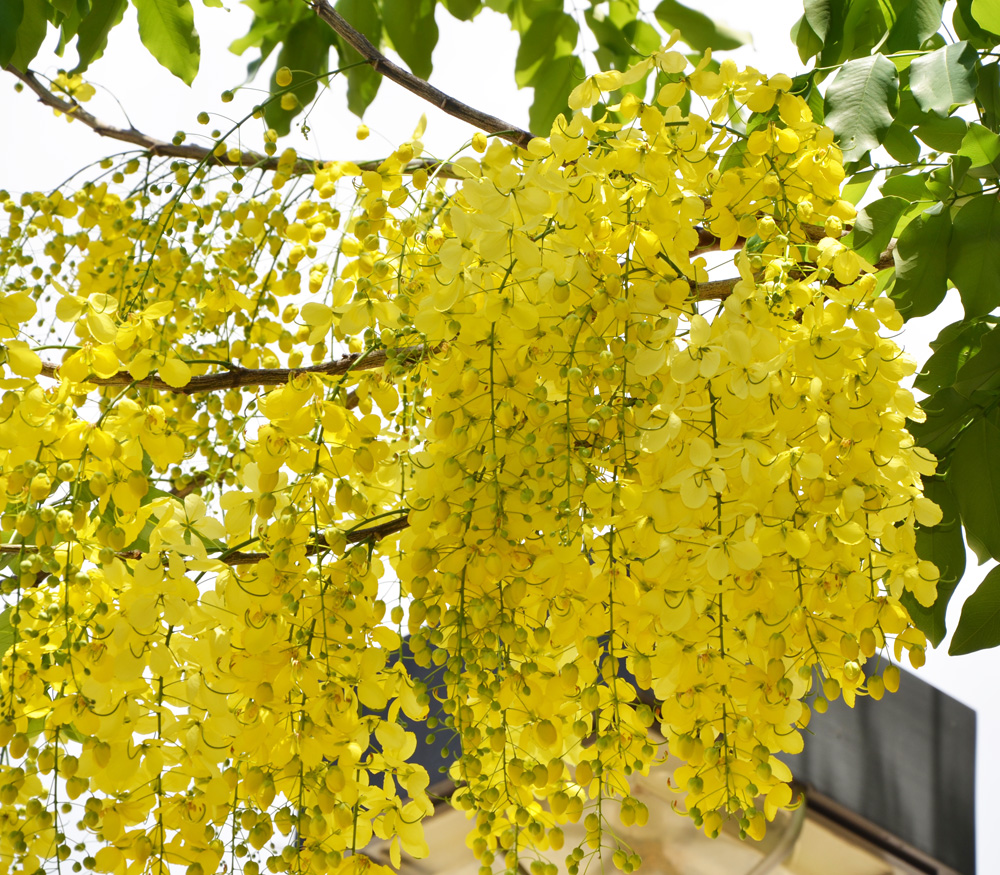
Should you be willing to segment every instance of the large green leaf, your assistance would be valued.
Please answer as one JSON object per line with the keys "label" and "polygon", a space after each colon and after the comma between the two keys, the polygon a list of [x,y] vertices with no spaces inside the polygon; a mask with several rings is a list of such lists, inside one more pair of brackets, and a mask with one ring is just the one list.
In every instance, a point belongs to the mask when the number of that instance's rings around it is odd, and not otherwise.
{"label": "large green leaf", "polygon": [[694,50],[701,52],[708,48],[717,50],[734,49],[749,42],[751,38],[749,33],[733,29],[698,11],[693,10],[674,0],[662,0],[654,11],[654,15],[661,26],[669,33],[676,28],[680,30],[682,39]]}
{"label": "large green leaf", "polygon": [[972,13],[972,6],[973,0],[956,0],[952,21],[955,33],[959,39],[967,39],[978,49],[990,49],[997,43],[997,37],[979,25]]}
{"label": "large green leaf", "polygon": [[852,175],[844,185],[841,191],[841,197],[853,204],[858,204],[861,199],[867,191],[878,171],[874,169],[860,171]]}
{"label": "large green leaf", "polygon": [[917,103],[923,111],[948,116],[954,106],[970,103],[974,99],[978,82],[978,53],[968,42],[964,41],[950,45],[914,60],[910,68],[910,88]]}
{"label": "large green leaf", "polygon": [[980,339],[980,348],[970,353],[963,364],[958,368],[953,385],[953,390],[983,409],[991,409],[1000,399],[1000,331],[992,330],[984,334]]}
{"label": "large green leaf", "polygon": [[920,445],[940,457],[948,453],[956,437],[971,420],[976,409],[975,405],[950,387],[946,387],[920,403],[927,417],[924,423],[912,422],[908,424],[908,429]]}
{"label": "large green leaf", "polygon": [[194,26],[193,10],[189,0],[131,0],[137,11],[140,38],[143,44],[160,64],[188,85],[192,83],[198,71],[200,56],[200,41]]}
{"label": "large green leaf", "polygon": [[805,0],[803,19],[821,42],[820,65],[827,67],[835,66],[849,59],[869,57],[877,46],[881,45],[886,38],[888,26],[896,20],[894,7],[902,4],[867,0]]}
{"label": "large green leaf", "polygon": [[963,605],[961,615],[949,648],[949,655],[961,655],[1000,645],[1000,565],[989,572],[976,590]]}
{"label": "large green leaf", "polygon": [[513,30],[522,35],[528,31],[536,20],[549,13],[563,11],[563,4],[558,0],[511,0],[507,13]]}
{"label": "large green leaf", "polygon": [[969,128],[960,148],[958,154],[969,158],[971,165],[969,174],[978,177],[987,177],[994,178],[1000,175],[1000,136],[983,126],[973,123]]}
{"label": "large green leaf", "polygon": [[1000,202],[995,194],[984,194],[972,198],[962,206],[953,221],[953,233],[948,248],[948,276],[960,292],[966,316],[984,315],[1000,305]]}
{"label": "large green leaf", "polygon": [[838,27],[838,19],[842,4],[838,4],[830,0],[803,0],[803,18],[820,41],[825,41],[830,33],[831,26]]}
{"label": "large green leaf", "polygon": [[597,47],[594,53],[597,62],[601,69],[617,68],[622,69],[633,52],[631,47],[623,32],[609,17],[598,14],[592,8],[585,11],[584,18],[597,43]]}
{"label": "large green leaf", "polygon": [[947,152],[955,152],[959,149],[968,129],[968,123],[963,119],[957,116],[943,118],[936,115],[930,115],[927,120],[916,127],[914,132],[919,139],[936,151]]}
{"label": "large green leaf", "polygon": [[820,53],[823,47],[823,40],[815,33],[804,15],[792,27],[790,33],[790,39],[796,47],[801,61],[805,64],[811,58]]}
{"label": "large green leaf", "polygon": [[901,172],[889,174],[880,187],[880,191],[885,195],[894,195],[904,197],[912,203],[928,199],[927,182],[927,173],[908,174]]}
{"label": "large green leaf", "polygon": [[[378,9],[374,0],[338,0],[336,8],[350,24],[362,33],[376,46],[381,44],[382,24]],[[368,65],[352,66],[345,74],[348,81],[348,107],[354,114],[361,116],[373,100],[380,86],[382,77]],[[360,55],[337,36],[336,43],[341,66],[358,63],[361,59]]]}
{"label": "large green leaf", "polygon": [[936,648],[946,636],[946,612],[951,597],[965,570],[966,554],[957,502],[945,483],[940,477],[931,477],[924,480],[924,494],[940,506],[943,513],[942,521],[938,525],[930,527],[918,526],[916,533],[916,546],[919,557],[935,563],[940,573],[936,600],[931,607],[922,606],[909,592],[904,593],[903,602],[918,628],[926,634]]}
{"label": "large green leaf", "polygon": [[880,144],[893,120],[893,110],[898,89],[898,77],[895,65],[880,53],[870,57],[850,61],[843,66],[830,85],[826,95],[826,123],[836,132],[846,162],[855,161]]}
{"label": "large green leaf", "polygon": [[947,210],[939,204],[915,218],[902,230],[893,253],[896,275],[890,294],[904,318],[926,315],[936,309],[944,298],[947,290],[948,244],[951,234],[951,219]]}
{"label": "large green leaf", "polygon": [[879,199],[870,203],[858,214],[853,229],[843,242],[868,261],[875,262],[891,240],[898,220],[910,205],[909,201],[900,197],[891,196]]}
{"label": "large green leaf", "polygon": [[[299,21],[287,34],[277,58],[277,69],[287,65],[292,72],[292,82],[288,89],[297,99],[297,105],[291,109],[283,109],[278,99],[269,102],[265,108],[265,119],[268,125],[282,135],[289,133],[292,119],[311,103],[317,91],[319,77],[328,72],[329,56],[333,32],[317,23],[316,19],[306,18]],[[272,94],[284,91],[272,76],[270,87]]]}
{"label": "large green leaf", "polygon": [[570,92],[585,76],[583,65],[579,58],[573,55],[565,55],[553,59],[538,69],[533,81],[534,97],[529,113],[530,130],[540,135],[547,136],[556,117],[561,113],[568,113],[567,100]]}
{"label": "large green leaf", "polygon": [[911,165],[917,163],[921,152],[921,147],[915,136],[909,127],[898,122],[894,121],[887,131],[882,144],[891,157],[903,165]]}
{"label": "large green leaf", "polygon": [[426,80],[432,72],[432,53],[437,43],[439,34],[434,16],[435,0],[381,0],[382,12],[382,21],[387,35],[393,47],[415,75]]}
{"label": "large green leaf", "polygon": [[1000,133],[1000,63],[996,62],[981,66],[979,74],[979,83],[976,94],[976,102],[983,126],[995,133]]}
{"label": "large green leaf", "polygon": [[891,27],[883,50],[888,53],[919,49],[927,39],[934,35],[940,27],[945,0],[911,0],[900,12]]}
{"label": "large green leaf", "polygon": [[17,32],[22,20],[24,11],[23,0],[3,0],[0,4],[0,68],[6,67],[15,51],[17,42]]}
{"label": "large green leaf", "polygon": [[476,16],[483,7],[483,3],[478,0],[441,0],[442,4],[453,17],[463,21],[470,20]]}
{"label": "large green leaf", "polygon": [[981,28],[994,34],[1000,35],[1000,5],[994,0],[972,0],[970,11],[973,19]]}
{"label": "large green leaf", "polygon": [[522,35],[515,63],[515,80],[518,87],[533,85],[536,75],[542,79],[547,78],[541,71],[556,58],[573,54],[579,34],[579,27],[575,18],[560,10],[552,10],[544,13],[534,20],[526,32]]}
{"label": "large green leaf", "polygon": [[92,62],[102,57],[107,44],[109,32],[120,23],[128,4],[127,0],[92,0],[91,11],[82,21],[78,30],[76,48],[79,60],[73,72],[78,73],[85,71]]}
{"label": "large green leaf", "polygon": [[992,330],[997,321],[995,317],[981,317],[975,319],[959,321],[945,327],[930,345],[934,352],[923,365],[920,372],[914,380],[914,386],[924,393],[933,394],[947,386],[952,386],[961,367],[981,349],[983,337]]}
{"label": "large green leaf", "polygon": [[956,498],[960,509],[968,543],[981,563],[992,557],[1000,556],[1000,431],[994,414],[978,415],[962,432],[956,444],[946,478],[949,486]]}
{"label": "large green leaf", "polygon": [[[48,17],[50,10],[45,0],[23,0],[23,13],[16,34],[14,50],[8,62],[17,69],[26,70],[37,54],[45,38],[48,24]],[[1,5],[6,0],[0,0]]]}

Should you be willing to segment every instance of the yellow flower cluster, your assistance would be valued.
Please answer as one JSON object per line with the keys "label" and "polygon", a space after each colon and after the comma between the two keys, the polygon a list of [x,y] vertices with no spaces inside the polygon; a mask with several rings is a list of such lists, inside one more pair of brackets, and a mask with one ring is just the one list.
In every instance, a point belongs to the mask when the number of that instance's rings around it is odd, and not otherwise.
{"label": "yellow flower cluster", "polygon": [[[671,777],[693,819],[713,836],[728,815],[758,839],[777,809],[794,803],[781,753],[797,753],[812,709],[894,688],[903,651],[919,666],[926,642],[898,601],[904,590],[931,604],[938,571],[915,555],[913,526],[940,518],[920,487],[935,462],[915,448],[905,423],[922,415],[901,381],[914,367],[886,335],[902,322],[866,264],[838,240],[854,209],[840,198],[841,154],[785,76],[768,79],[724,61],[717,73],[665,49],[629,72],[598,74],[573,92],[576,109],[655,70],[665,82],[652,105],[626,96],[613,123],[575,115],[524,151],[493,138],[448,167],[412,169],[420,140],[404,145],[376,169],[324,163],[303,186],[288,151],[264,194],[214,193],[206,168],[176,164],[128,192],[120,187],[139,162],[74,193],[3,200],[8,229],[0,240],[0,335],[5,359],[0,406],[0,490],[4,613],[0,615],[0,875],[74,858],[98,872],[137,875],[167,863],[200,875],[222,870],[350,873],[377,867],[361,851],[382,838],[392,859],[427,854],[420,821],[432,811],[426,770],[410,762],[417,740],[400,720],[423,720],[431,693],[442,702],[454,748],[455,804],[476,818],[468,842],[484,868],[563,847],[562,824],[583,821],[587,844],[566,857],[574,874],[590,849],[614,842],[611,814],[628,826],[647,817],[628,780],[674,755],[684,762]],[[710,281],[706,250],[739,248],[733,280]],[[687,91],[707,104],[705,118],[679,109]],[[433,691],[412,680],[414,664],[441,679]],[[619,847],[615,864],[632,872],[638,858]],[[63,360],[47,364],[39,350],[58,346]],[[751,111],[745,131],[730,119],[743,106]],[[73,828],[95,839],[73,849]]]}

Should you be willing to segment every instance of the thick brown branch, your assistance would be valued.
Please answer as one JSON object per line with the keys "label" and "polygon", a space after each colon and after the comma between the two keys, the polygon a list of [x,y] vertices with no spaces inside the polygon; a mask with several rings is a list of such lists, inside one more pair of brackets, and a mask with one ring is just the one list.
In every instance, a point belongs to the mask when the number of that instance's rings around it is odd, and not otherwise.
{"label": "thick brown branch", "polygon": [[325,0],[311,0],[311,4],[318,17],[328,25],[370,65],[380,75],[400,85],[445,112],[486,132],[495,134],[521,147],[526,147],[533,137],[531,133],[459,101],[436,88],[390,61],[362,34],[349,23]]}
{"label": "thick brown branch", "polygon": [[[134,385],[139,388],[150,388],[158,391],[189,395],[198,393],[254,386],[274,386],[285,385],[294,377],[305,374],[314,374],[328,376],[341,376],[353,371],[380,369],[389,361],[391,352],[393,361],[411,363],[421,358],[425,352],[424,346],[412,346],[390,351],[384,350],[374,350],[364,353],[350,354],[329,362],[301,368],[271,368],[251,369],[236,367],[224,372],[193,377],[184,387],[172,387],[158,377],[152,376],[137,381],[128,371],[121,371],[109,377],[89,377],[85,382],[99,386],[121,386]],[[45,376],[58,379],[60,365],[43,361],[41,374]]]}

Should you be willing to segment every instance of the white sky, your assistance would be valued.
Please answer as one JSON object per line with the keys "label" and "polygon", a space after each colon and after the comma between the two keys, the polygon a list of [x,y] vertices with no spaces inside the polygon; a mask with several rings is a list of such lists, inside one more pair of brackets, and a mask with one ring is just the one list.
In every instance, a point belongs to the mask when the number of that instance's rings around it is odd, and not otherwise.
{"label": "white sky", "polygon": [[[157,65],[139,44],[133,19],[113,30],[106,57],[92,66],[87,78],[98,87],[98,94],[86,107],[103,120],[123,127],[132,126],[166,141],[179,129],[195,132],[229,127],[221,117],[206,128],[195,122],[197,112],[227,110],[232,118],[240,117],[262,98],[250,89],[239,93],[233,104],[221,105],[218,94],[244,80],[246,64],[227,50],[228,42],[246,32],[247,10],[232,0],[226,0],[232,11],[204,7],[196,2],[196,18],[202,41],[202,69],[191,90]],[[331,93],[310,117],[310,141],[294,143],[305,156],[344,159],[376,158],[408,139],[422,114],[429,118],[424,140],[429,153],[444,158],[467,143],[474,130],[387,81],[364,119],[373,134],[361,144],[353,136],[359,121],[347,112],[343,83],[334,80]],[[473,24],[457,22],[439,8],[438,21],[441,32],[431,82],[448,94],[526,129],[531,90],[517,91],[512,78],[518,39],[503,17],[487,9]],[[124,144],[103,140],[79,124],[69,124],[33,100],[29,93],[14,94],[12,77],[0,78],[0,109],[4,130],[0,146],[3,170],[0,186],[13,192],[53,188],[84,165],[120,150]],[[977,780],[977,858],[980,872],[1000,872],[1000,832],[995,827],[1000,807],[991,785],[1000,777],[1000,746],[989,742],[1000,737],[1000,700],[993,685],[1000,676],[1000,649],[961,657],[947,656],[947,639],[938,651],[931,651],[919,675],[978,711]],[[686,0],[690,4],[754,35],[754,44],[731,54],[737,61],[771,73],[795,73],[803,69],[787,33],[801,11],[801,0]],[[902,335],[902,346],[920,362],[939,328],[962,315],[953,294],[932,318],[910,322]],[[957,624],[962,604],[990,567],[978,568],[970,552],[966,577],[953,598],[948,617],[949,631]],[[31,66],[38,72],[50,75],[76,61],[71,49],[63,60],[44,50]],[[259,149],[259,141],[246,144]]]}

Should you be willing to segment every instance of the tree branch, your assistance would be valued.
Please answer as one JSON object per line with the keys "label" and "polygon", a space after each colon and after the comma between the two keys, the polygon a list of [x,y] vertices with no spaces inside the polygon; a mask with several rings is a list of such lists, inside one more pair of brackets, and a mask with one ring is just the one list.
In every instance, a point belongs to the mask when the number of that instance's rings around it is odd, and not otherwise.
{"label": "tree branch", "polygon": [[[23,71],[9,65],[4,69],[19,79],[38,97],[39,102],[82,123],[100,136],[134,145],[153,156],[170,157],[222,166],[276,171],[279,167],[279,158],[251,150],[241,150],[235,160],[231,159],[228,152],[216,156],[214,148],[190,144],[179,145],[155,138],[133,127],[122,128],[106,123],[85,110],[78,102],[62,98],[50,91],[31,70]],[[403,168],[403,172],[412,173],[420,169],[433,171],[446,178],[458,178],[450,164],[433,159],[414,159]],[[314,161],[300,160],[289,168],[292,175],[302,175],[314,172],[317,167],[329,162],[319,159]],[[376,170],[382,162],[378,160],[352,162],[362,170]]]}
{"label": "tree branch", "polygon": [[[158,377],[152,376],[137,381],[128,371],[121,371],[109,377],[88,377],[84,382],[100,386],[123,386],[134,385],[139,388],[148,388],[164,392],[189,395],[203,392],[218,391],[253,386],[274,386],[285,385],[294,377],[303,374],[315,374],[327,376],[341,376],[353,371],[378,369],[391,360],[403,363],[411,363],[420,359],[426,352],[425,346],[402,347],[398,350],[374,350],[363,353],[350,354],[329,362],[301,368],[269,368],[251,369],[235,367],[230,370],[213,374],[194,376],[184,387],[172,387]],[[60,365],[43,361],[41,374],[58,380]]]}
{"label": "tree branch", "polygon": [[[373,350],[368,352],[348,354],[336,360],[302,368],[268,368],[250,369],[235,367],[228,371],[192,377],[184,387],[173,387],[154,375],[138,381],[127,371],[121,371],[110,377],[88,377],[84,382],[99,386],[123,386],[134,385],[138,388],[149,388],[157,391],[187,395],[254,386],[285,386],[294,377],[303,374],[315,374],[327,376],[340,376],[352,371],[379,369],[392,359],[401,364],[413,363],[423,358],[428,350],[423,344],[392,350]],[[732,277],[698,284],[694,289],[698,301],[725,300],[741,278]],[[894,266],[892,244],[880,256],[874,266],[877,272]],[[58,379],[60,365],[50,362],[42,362],[42,376]],[[353,393],[347,407],[352,408],[358,403]],[[825,284],[839,287],[840,283],[831,278]]]}
{"label": "tree branch", "polygon": [[527,147],[534,135],[496,117],[483,112],[463,103],[448,95],[390,61],[362,34],[349,23],[325,0],[311,0],[311,5],[316,14],[349,45],[380,75],[398,84],[447,113],[486,132],[495,134],[523,148]]}
{"label": "tree branch", "polygon": [[[84,109],[80,103],[59,97],[44,86],[31,70],[23,72],[9,64],[5,69],[20,80],[34,92],[41,103],[82,123],[101,136],[138,146],[151,156],[170,157],[228,167],[238,166],[275,172],[279,165],[279,158],[250,150],[241,150],[236,160],[231,159],[228,152],[217,156],[213,148],[188,144],[178,145],[155,138],[135,128],[120,128],[102,121]],[[433,171],[440,177],[451,179],[465,178],[458,174],[451,163],[427,158],[412,160],[401,169],[404,174],[411,174],[419,170]],[[356,35],[369,46],[371,52],[391,66],[402,76],[419,83],[422,89],[417,91],[423,98],[425,91],[433,92],[448,102],[452,99],[388,61],[361,35]],[[703,226],[698,226],[699,243],[694,252],[720,251],[719,239]],[[314,172],[316,168],[330,162],[323,159],[312,161],[300,160],[289,168],[292,175],[301,175]],[[805,229],[808,239],[814,243],[826,234],[819,226],[806,225]],[[381,159],[353,162],[360,170],[376,170],[383,163]],[[456,106],[501,125],[507,124],[453,100]],[[331,13],[339,18],[344,27],[356,33],[332,8]],[[737,238],[736,249],[745,243],[745,238]],[[530,138],[530,133],[519,132]],[[705,197],[706,206],[711,200]],[[465,115],[458,116],[468,121]]]}
{"label": "tree branch", "polygon": [[[345,533],[347,543],[352,544],[372,540],[379,540],[409,527],[408,515],[404,513],[397,517],[376,525],[355,529]],[[257,563],[270,558],[270,554],[263,552],[243,552],[237,551],[225,553],[218,557],[219,561],[230,567]],[[0,555],[37,554],[40,548],[34,545],[14,545],[0,544]],[[149,551],[135,550],[115,551],[116,558],[127,560],[138,560],[147,555]],[[311,544],[306,549],[307,555],[315,555],[323,550],[319,545]],[[43,571],[38,573],[34,586],[38,584],[52,573]]]}

